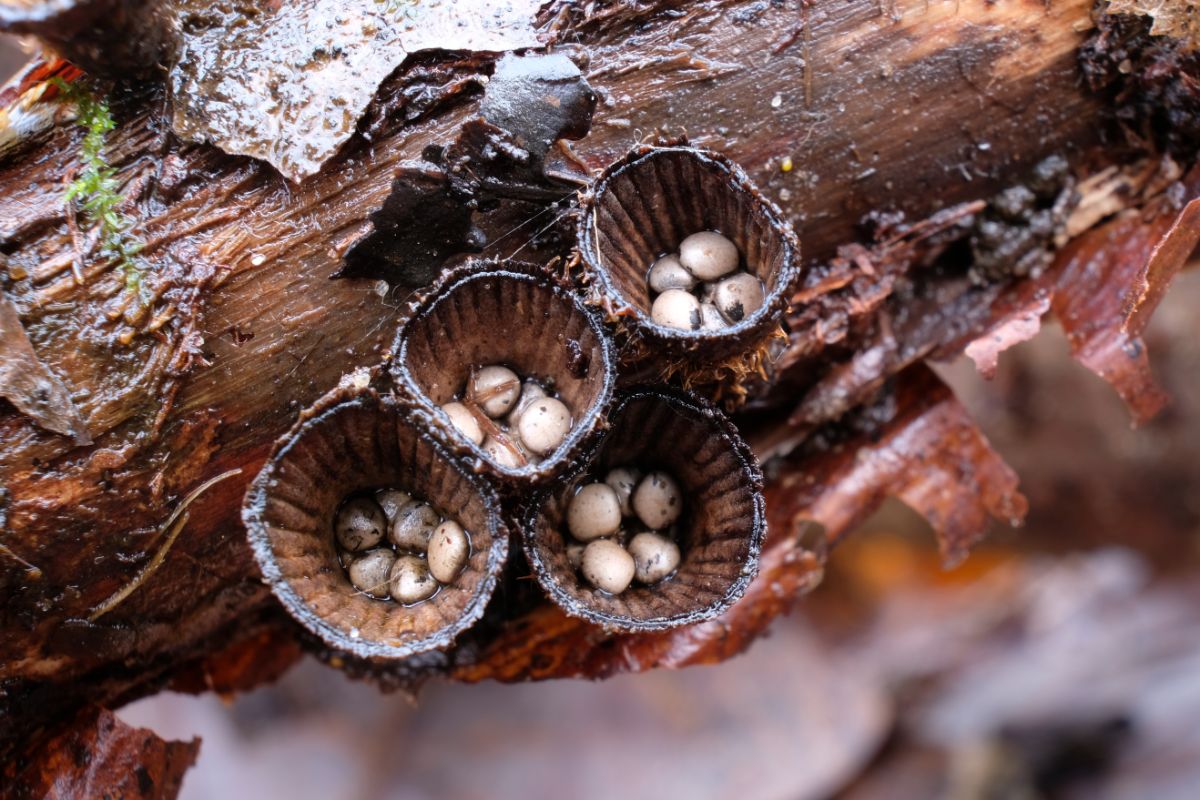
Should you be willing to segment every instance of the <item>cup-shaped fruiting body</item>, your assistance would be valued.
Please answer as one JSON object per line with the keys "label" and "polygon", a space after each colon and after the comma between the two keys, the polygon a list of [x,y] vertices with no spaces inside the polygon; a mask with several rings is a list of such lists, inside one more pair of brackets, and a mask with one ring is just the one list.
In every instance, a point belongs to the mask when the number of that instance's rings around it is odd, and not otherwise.
{"label": "cup-shaped fruiting body", "polygon": [[[659,630],[713,618],[739,599],[756,572],[766,526],[761,472],[751,452],[724,413],[690,394],[641,388],[619,398],[611,415],[612,424],[589,462],[581,466],[564,485],[546,490],[535,502],[523,527],[525,553],[537,578],[550,597],[568,613],[614,630],[635,631]],[[603,537],[617,514],[609,507],[622,500],[618,488],[616,500],[601,488],[590,489],[589,506],[586,528],[578,518],[574,535],[568,513],[578,491],[605,481],[617,468],[634,468],[647,477],[670,475],[677,484],[683,510],[670,529],[671,543],[666,529],[646,538],[647,525]],[[646,496],[642,515],[654,510],[658,497]],[[596,587],[611,584],[628,587],[615,594]],[[622,471],[611,482],[618,484],[635,481]],[[596,548],[589,565],[587,549],[602,541],[606,549]],[[649,495],[656,488],[642,479]],[[630,504],[638,504],[636,488]]]}
{"label": "cup-shaped fruiting body", "polygon": [[450,272],[418,302],[398,332],[392,369],[395,383],[429,419],[430,425],[455,453],[475,460],[479,468],[509,487],[525,489],[560,477],[594,439],[609,404],[615,381],[614,348],[599,316],[565,284],[539,267],[511,262],[472,262]]}
{"label": "cup-shaped fruiting body", "polygon": [[[247,492],[242,514],[256,560],[276,596],[296,620],[332,649],[376,664],[447,646],[482,615],[508,553],[508,538],[494,490],[486,481],[462,467],[441,445],[410,421],[395,400],[368,392],[356,395],[336,390],[304,414],[296,427],[277,442],[271,456]],[[338,530],[339,509],[380,489],[398,490],[420,498],[454,516],[455,523],[470,532],[470,554],[466,564],[439,587],[432,597],[408,607],[389,599],[386,582],[373,594],[355,588],[352,582],[379,584],[374,572],[395,574],[392,550],[372,550],[387,555],[387,565],[353,562],[357,572],[351,576],[338,560],[346,541],[360,545],[362,529],[373,529],[370,512],[359,516],[349,530]],[[373,495],[384,510],[391,499],[382,493]]]}
{"label": "cup-shaped fruiting body", "polygon": [[[671,358],[710,365],[748,352],[775,334],[799,273],[799,248],[796,237],[775,206],[767,201],[739,167],[719,154],[684,146],[641,146],[606,169],[582,200],[578,234],[580,256],[598,293],[595,298],[640,347],[631,350],[642,357]],[[714,313],[717,309],[688,293],[699,293],[698,280],[713,288],[731,269],[761,281],[762,297],[742,307],[727,299],[723,317]],[[685,269],[693,250],[707,253],[704,262]],[[736,250],[736,267],[725,263],[731,256],[730,243]]]}

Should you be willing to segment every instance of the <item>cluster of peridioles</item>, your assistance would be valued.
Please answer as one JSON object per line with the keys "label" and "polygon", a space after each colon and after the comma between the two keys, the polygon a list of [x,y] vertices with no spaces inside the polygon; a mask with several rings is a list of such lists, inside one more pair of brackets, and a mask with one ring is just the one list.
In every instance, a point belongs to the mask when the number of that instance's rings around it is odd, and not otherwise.
{"label": "cluster of peridioles", "polygon": [[451,270],[408,308],[382,375],[370,387],[342,387],[321,400],[279,444],[248,495],[243,515],[263,572],[290,612],[329,648],[377,662],[451,646],[456,636],[479,619],[498,582],[514,578],[505,568],[510,543],[523,547],[531,570],[551,600],[571,614],[614,630],[658,630],[712,618],[738,600],[754,573],[766,526],[758,462],[723,412],[686,387],[688,373],[762,350],[776,331],[799,270],[794,234],[736,165],[715,154],[684,147],[643,147],[611,166],[581,199],[577,265],[574,274],[510,261],[473,261]]}
{"label": "cluster of peridioles", "polygon": [[358,590],[379,598],[391,598],[399,603],[412,604],[427,600],[443,586],[453,583],[467,562],[470,551],[470,536],[458,522],[442,511],[402,490],[388,488],[349,497],[339,508],[334,518],[334,532],[350,582]]}
{"label": "cluster of peridioles", "polygon": [[703,231],[689,236],[679,245],[679,252],[660,256],[649,268],[647,282],[655,296],[651,309],[651,318],[656,324],[687,330],[701,330],[716,331],[739,322],[758,311],[763,306],[764,290],[762,281],[752,273],[739,269],[741,257],[735,244],[716,231]]}
{"label": "cluster of peridioles", "polygon": [[682,491],[672,476],[662,470],[643,475],[641,470],[627,465],[609,470],[604,480],[581,485],[568,502],[566,520],[570,538],[567,547],[568,559],[591,585],[602,591],[619,596],[635,580],[646,585],[652,585],[669,577],[678,567],[681,557],[675,526],[684,510]]}

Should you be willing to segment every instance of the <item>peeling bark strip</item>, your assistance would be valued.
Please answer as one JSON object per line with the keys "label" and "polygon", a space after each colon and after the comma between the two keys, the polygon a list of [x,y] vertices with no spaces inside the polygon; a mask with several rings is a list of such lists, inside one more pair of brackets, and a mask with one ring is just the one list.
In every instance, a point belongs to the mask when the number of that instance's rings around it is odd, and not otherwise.
{"label": "peeling bark strip", "polygon": [[[598,170],[661,128],[739,162],[791,219],[814,269],[793,310],[794,332],[769,391],[741,422],[767,450],[796,451],[769,467],[771,531],[762,576],[724,620],[664,638],[612,638],[577,626],[525,593],[516,574],[479,638],[433,667],[466,679],[558,677],[718,660],[742,648],[814,580],[820,558],[791,535],[796,520],[817,516],[835,537],[884,494],[893,491],[936,518],[948,557],[956,557],[992,514],[1011,520],[1022,512],[1011,476],[953,401],[922,372],[922,359],[949,356],[1027,310],[1029,279],[970,275],[970,221],[1051,154],[1064,157],[1075,175],[1142,158],[1102,143],[1115,98],[1091,92],[1079,79],[1078,55],[1092,21],[1090,0],[1041,4],[904,0],[884,19],[875,0],[833,5],[706,0],[694,3],[558,3],[547,6],[540,33],[580,65],[599,98],[593,128],[575,149],[587,170]],[[98,444],[81,450],[14,412],[0,413],[0,478],[7,493],[4,545],[42,573],[0,553],[0,754],[36,730],[71,718],[82,704],[138,696],[175,676],[194,678],[204,654],[263,633],[261,649],[294,631],[266,595],[236,521],[245,484],[261,465],[272,440],[347,370],[380,363],[391,341],[401,298],[366,280],[327,280],[395,191],[400,171],[453,144],[482,109],[479,88],[494,69],[495,55],[426,55],[406,59],[379,87],[378,99],[322,168],[297,186],[264,163],[176,140],[164,125],[162,93],[148,86],[110,97],[117,124],[107,147],[136,233],[145,241],[156,328],[122,320],[115,275],[93,263],[80,287],[69,273],[73,247],[60,193],[76,162],[79,131],[42,114],[43,132],[0,148],[0,286],[19,312],[35,356],[73,392]],[[1187,244],[1173,233],[1149,269],[1142,269],[1173,218],[1164,216],[1176,177],[1150,185],[1125,205],[1144,216],[1119,218],[1043,272],[1070,296],[1065,259],[1086,252],[1130,280],[1094,283],[1085,291],[1103,297],[1101,327],[1124,324],[1128,281],[1150,304]],[[571,243],[557,238],[558,208],[508,200],[478,224],[489,239],[483,254],[542,260],[565,254]],[[1190,83],[1162,77],[1161,64],[1189,65],[1157,47],[1142,60],[1132,38],[1119,40],[1139,69],[1123,90],[1122,121],[1136,131],[1160,119],[1153,98],[1170,98],[1172,131],[1190,131]],[[189,508],[189,522],[150,579],[93,624],[85,618],[151,562],[171,507],[207,480],[237,467],[243,474],[214,486]],[[930,459],[930,483],[918,482],[903,469],[916,456]],[[1097,307],[1078,304],[1078,331],[1087,332]],[[864,237],[859,223],[874,211],[874,237]],[[1108,38],[1092,63],[1107,71]],[[929,444],[944,434],[958,451]],[[1173,151],[1186,170],[1193,156]]]}
{"label": "peeling bark strip", "polygon": [[878,405],[857,412],[868,417],[882,413],[890,421],[881,429],[851,437],[809,457],[803,449],[780,467],[772,495],[778,502],[772,508],[772,521],[781,520],[785,531],[803,517],[822,522],[833,540],[867,517],[888,496],[895,496],[926,517],[938,535],[944,562],[950,567],[960,562],[989,528],[989,517],[1014,527],[1022,523],[1028,508],[1017,487],[1017,476],[998,456],[950,391],[927,367],[917,365],[900,375],[893,395]]}
{"label": "peeling bark strip", "polygon": [[[1200,197],[1192,196],[1155,245],[1144,267],[1140,270],[1130,296],[1124,309],[1125,319],[1123,330],[1127,335],[1138,336],[1143,332],[1173,278],[1183,267],[1200,242]],[[1200,189],[1200,171],[1193,176],[1193,194]]]}
{"label": "peeling bark strip", "polygon": [[[979,285],[954,265],[962,258],[955,248],[976,228],[983,204],[956,206],[916,225],[884,230],[875,246],[849,245],[795,298],[790,349],[783,355],[782,374],[767,396],[780,402],[801,396],[789,419],[791,427],[773,431],[771,452],[784,450],[821,423],[832,420],[871,397],[895,371],[923,359],[950,360],[965,351],[986,375],[993,373],[1002,350],[1035,336],[1046,313],[1054,313],[1069,338],[1074,358],[1111,384],[1126,402],[1136,423],[1148,421],[1167,401],[1152,377],[1141,333],[1149,314],[1200,239],[1200,232],[1187,224],[1197,213],[1192,200],[1200,189],[1200,171],[1180,180],[1178,164],[1168,158],[1156,165],[1134,164],[1127,173],[1084,185],[1076,214],[1091,226],[1110,215],[1142,203],[1145,207],[1084,232],[1060,251],[1028,251],[1044,255],[1048,264],[1022,283]],[[920,267],[932,272],[914,285],[907,283],[907,274]],[[1062,223],[1068,231],[1078,224],[1074,213]],[[1097,216],[1094,206],[1108,209]],[[896,297],[897,285],[906,293]]]}
{"label": "peeling bark strip", "polygon": [[[1168,398],[1152,376],[1147,348],[1141,334],[1175,274],[1184,266],[1200,239],[1200,170],[1195,169],[1181,181],[1172,183],[1168,194],[1151,198],[1140,212],[1124,214],[1085,232],[1066,246],[1044,273],[997,300],[994,321],[986,332],[967,345],[966,352],[987,372],[994,369],[999,352],[1036,334],[1042,316],[1051,311],[1063,327],[1074,358],[1111,385],[1126,403],[1135,424],[1146,423],[1166,405]],[[1176,166],[1169,160],[1157,175],[1175,176]],[[954,346],[941,355],[954,354]]]}

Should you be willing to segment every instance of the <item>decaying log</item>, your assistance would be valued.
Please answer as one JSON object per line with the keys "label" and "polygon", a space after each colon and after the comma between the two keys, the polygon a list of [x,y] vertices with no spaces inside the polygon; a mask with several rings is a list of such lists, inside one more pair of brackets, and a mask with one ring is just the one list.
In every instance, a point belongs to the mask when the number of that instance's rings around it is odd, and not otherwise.
{"label": "decaying log", "polygon": [[[766,464],[771,529],[761,575],[744,600],[719,621],[667,634],[611,637],[545,605],[497,607],[460,648],[419,665],[464,680],[588,676],[721,660],[739,651],[819,575],[822,549],[811,523],[832,543],[891,494],[930,517],[952,562],[982,533],[990,516],[1017,524],[1025,511],[1014,476],[923,361],[967,352],[987,369],[1004,347],[1032,335],[1046,312],[1060,316],[1082,361],[1115,384],[1141,420],[1159,407],[1138,333],[1167,281],[1194,248],[1200,179],[1177,141],[1128,145],[1115,111],[1137,107],[1142,61],[1115,87],[1081,81],[1081,47],[1098,39],[1090,2],[854,1],[836,6],[713,0],[699,3],[552,4],[533,22],[543,42],[578,63],[600,99],[589,135],[574,145],[574,157],[594,172],[648,136],[683,134],[740,162],[796,226],[809,272],[790,313],[791,338],[772,382],[739,418]],[[79,254],[92,246],[62,203],[83,136],[46,76],[66,67],[43,64],[0,96],[7,107],[55,123],[35,140],[0,146],[0,280],[41,363],[64,383],[95,444],[83,448],[7,406],[0,407],[0,716],[0,753],[71,718],[86,703],[113,704],[165,685],[242,687],[270,678],[296,656],[292,627],[271,602],[253,565],[237,515],[243,493],[276,436],[348,371],[384,360],[405,296],[377,279],[332,279],[348,250],[379,226],[373,217],[430,147],[448,148],[479,109],[495,52],[413,54],[382,83],[357,133],[309,178],[293,183],[267,164],[173,136],[161,86],[120,85],[109,97],[118,122],[107,147],[146,266],[137,303],[116,268]],[[1009,219],[1002,243],[1045,257],[1029,275],[971,271],[980,222],[1001,206],[1005,189],[1034,184],[1050,156],[1068,167],[1052,198],[1067,197],[1050,235],[1027,240],[1031,217]],[[518,199],[481,219],[486,253],[548,259],[564,253],[564,205]],[[1152,51],[1144,29],[1120,46]],[[1145,118],[1120,118],[1127,131]]]}

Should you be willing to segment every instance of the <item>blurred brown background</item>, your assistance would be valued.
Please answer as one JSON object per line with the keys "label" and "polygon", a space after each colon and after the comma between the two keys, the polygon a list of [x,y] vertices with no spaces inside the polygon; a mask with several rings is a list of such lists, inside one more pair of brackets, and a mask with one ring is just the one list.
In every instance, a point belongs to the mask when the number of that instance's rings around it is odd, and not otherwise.
{"label": "blurred brown background", "polygon": [[26,56],[20,42],[11,36],[0,35],[0,80],[6,81],[26,60]]}
{"label": "blurred brown background", "polygon": [[[184,781],[183,798],[271,797],[305,798],[714,798],[1193,798],[1200,795],[1200,486],[1200,274],[1191,271],[1176,282],[1146,335],[1154,364],[1175,404],[1149,426],[1133,432],[1125,408],[1105,384],[1068,358],[1065,341],[1054,325],[1002,357],[998,378],[984,383],[967,362],[940,367],[999,451],[1018,472],[1032,507],[1027,526],[1019,531],[998,530],[960,569],[943,572],[925,522],[896,502],[888,505],[831,556],[824,583],[746,655],[716,667],[618,678],[607,682],[428,687],[417,702],[381,693],[308,660],[276,685],[231,699],[164,694],[135,703],[120,712],[125,720],[175,738],[204,737],[199,762]],[[9,76],[25,60],[13,41],[0,38],[0,76]]]}

